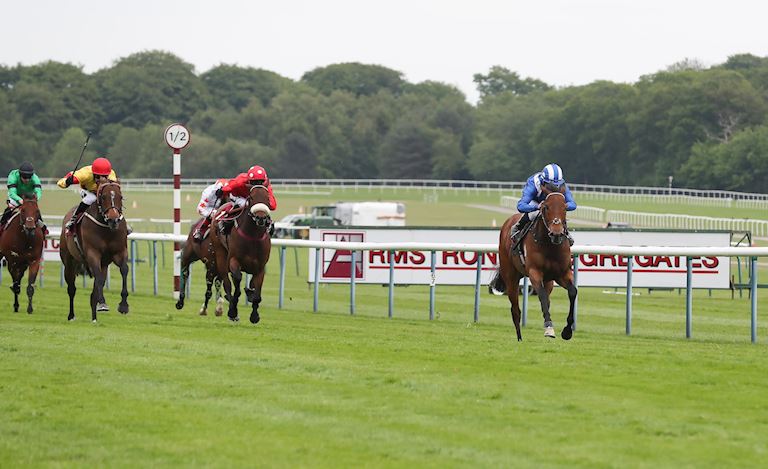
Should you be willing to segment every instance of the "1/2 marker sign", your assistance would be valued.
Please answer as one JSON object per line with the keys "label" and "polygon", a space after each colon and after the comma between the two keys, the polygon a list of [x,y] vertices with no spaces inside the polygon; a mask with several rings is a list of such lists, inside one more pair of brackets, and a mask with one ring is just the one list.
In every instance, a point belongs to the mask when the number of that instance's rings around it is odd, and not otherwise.
{"label": "1/2 marker sign", "polygon": [[169,147],[175,150],[180,150],[186,147],[190,141],[190,134],[187,128],[181,124],[175,123],[167,127],[165,131],[165,141]]}

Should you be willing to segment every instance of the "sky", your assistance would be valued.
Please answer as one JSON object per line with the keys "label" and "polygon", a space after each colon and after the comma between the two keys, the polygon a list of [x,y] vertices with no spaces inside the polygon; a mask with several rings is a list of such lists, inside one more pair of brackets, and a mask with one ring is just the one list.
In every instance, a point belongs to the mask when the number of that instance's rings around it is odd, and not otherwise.
{"label": "sky", "polygon": [[0,6],[0,65],[34,64],[50,60],[81,65],[87,74],[109,66],[121,57],[147,50],[165,50],[194,65],[198,74],[222,63],[270,70],[297,81],[306,71],[336,63],[356,62],[381,65],[401,72],[408,82],[437,81],[458,87],[472,104],[479,98],[473,76],[497,65],[558,87],[587,84],[597,80],[630,83],[685,59],[694,59],[706,66],[723,63],[731,54],[748,53],[762,57],[768,56],[768,1],[760,0],[506,0],[317,0],[242,1],[238,0],[135,0],[118,2],[110,0],[4,0]]}

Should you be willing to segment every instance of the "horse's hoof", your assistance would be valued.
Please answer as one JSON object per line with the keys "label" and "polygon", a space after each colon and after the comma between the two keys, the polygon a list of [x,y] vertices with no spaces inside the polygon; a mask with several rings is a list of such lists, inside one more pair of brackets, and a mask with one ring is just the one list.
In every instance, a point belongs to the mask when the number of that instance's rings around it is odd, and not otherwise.
{"label": "horse's hoof", "polygon": [[545,329],[544,336],[548,338],[555,338],[556,336],[553,327],[548,327],[546,328]]}
{"label": "horse's hoof", "polygon": [[252,313],[250,317],[250,322],[253,324],[257,324],[260,320],[259,314],[257,313]]}
{"label": "horse's hoof", "polygon": [[104,312],[109,311],[109,308],[107,304],[103,302],[101,302],[97,304],[96,311],[99,312]]}
{"label": "horse's hoof", "polygon": [[32,314],[33,312],[33,310],[32,309],[28,309],[27,312],[28,314]]}
{"label": "horse's hoof", "polygon": [[228,319],[233,322],[239,322],[239,320],[240,320],[238,316],[230,317],[228,315]]}
{"label": "horse's hoof", "polygon": [[183,308],[184,304],[182,301],[178,301],[175,305],[175,306],[177,310],[181,310]]}
{"label": "horse's hoof", "polygon": [[127,304],[123,306],[121,303],[118,307],[118,312],[124,315],[129,313],[129,307]]}
{"label": "horse's hoof", "polygon": [[202,308],[199,312],[199,316],[207,316],[207,311],[203,309]]}
{"label": "horse's hoof", "polygon": [[97,320],[95,319],[93,319],[92,322],[93,324],[97,324]]}
{"label": "horse's hoof", "polygon": [[570,340],[572,337],[573,332],[570,326],[565,326],[562,331],[561,334],[562,339],[566,340]]}
{"label": "horse's hoof", "polygon": [[75,321],[76,319],[73,315],[72,317],[68,317],[67,321],[68,319],[68,323],[69,322]]}

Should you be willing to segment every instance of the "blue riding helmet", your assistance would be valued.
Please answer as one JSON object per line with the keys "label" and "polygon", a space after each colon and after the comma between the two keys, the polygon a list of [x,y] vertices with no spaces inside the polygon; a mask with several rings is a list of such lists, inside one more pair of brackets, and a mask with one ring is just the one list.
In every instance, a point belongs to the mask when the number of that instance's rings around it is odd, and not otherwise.
{"label": "blue riding helmet", "polygon": [[541,172],[541,181],[546,184],[550,184],[559,187],[565,182],[562,170],[557,164],[547,164]]}

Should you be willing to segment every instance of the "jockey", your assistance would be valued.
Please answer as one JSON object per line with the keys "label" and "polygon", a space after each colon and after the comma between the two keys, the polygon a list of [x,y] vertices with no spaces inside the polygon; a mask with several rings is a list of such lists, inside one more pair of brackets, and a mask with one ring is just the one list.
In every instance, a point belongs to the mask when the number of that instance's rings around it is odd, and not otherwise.
{"label": "jockey", "polygon": [[[571,211],[577,208],[576,203],[570,191],[565,182],[561,168],[556,164],[547,164],[541,172],[538,172],[529,177],[523,190],[521,199],[518,201],[517,208],[523,215],[512,228],[511,236],[514,244],[518,242],[518,237],[528,223],[537,217],[540,203],[547,197],[542,188],[546,187],[551,192],[560,192],[562,187],[564,186],[563,194],[566,201],[566,210]],[[566,228],[566,235],[571,246],[575,243]]]}
{"label": "jockey", "polygon": [[[23,162],[19,168],[11,171],[7,178],[8,196],[6,209],[0,218],[0,229],[5,225],[15,209],[23,203],[23,197],[33,197],[39,201],[42,195],[41,182],[39,178],[35,173],[34,169],[31,163],[27,162]],[[40,216],[38,223],[43,229],[47,234],[47,229]]]}
{"label": "jockey", "polygon": [[72,229],[78,218],[84,211],[96,201],[96,192],[100,183],[106,180],[117,182],[117,176],[108,159],[101,157],[94,159],[92,165],[82,167],[74,172],[70,172],[58,181],[57,185],[62,188],[66,188],[75,183],[79,184],[81,188],[80,193],[82,200],[70,219],[65,226],[66,230],[71,233]]}
{"label": "jockey", "polygon": [[[230,179],[227,183],[225,183],[222,189],[223,194],[227,194],[236,207],[242,207],[246,205],[246,198],[248,197],[251,187],[255,185],[262,185],[266,187],[268,191],[269,201],[269,209],[273,211],[277,209],[277,204],[268,175],[263,167],[256,165],[249,168],[247,172],[238,174],[234,179]],[[274,233],[274,225],[270,224],[269,231],[271,237]]]}
{"label": "jockey", "polygon": [[226,179],[218,179],[216,182],[206,187],[202,192],[201,198],[197,208],[198,213],[203,217],[203,221],[195,230],[192,238],[196,241],[201,241],[206,230],[210,224],[213,212],[221,206],[223,199],[223,194],[222,187],[229,181]]}

